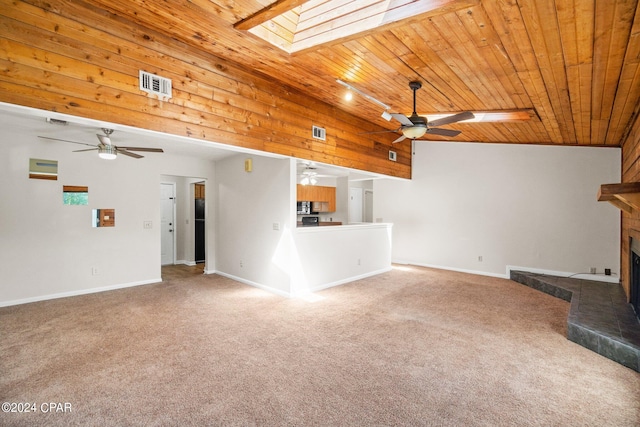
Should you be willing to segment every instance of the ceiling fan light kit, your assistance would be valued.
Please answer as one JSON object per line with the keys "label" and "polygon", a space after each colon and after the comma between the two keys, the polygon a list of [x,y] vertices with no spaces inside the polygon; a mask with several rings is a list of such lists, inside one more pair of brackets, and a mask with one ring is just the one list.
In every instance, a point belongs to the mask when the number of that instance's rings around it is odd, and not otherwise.
{"label": "ceiling fan light kit", "polygon": [[301,179],[300,184],[304,186],[311,184],[311,185],[315,185],[317,182],[317,180],[313,177],[305,176],[305,177]]}
{"label": "ceiling fan light kit", "polygon": [[115,147],[111,145],[105,145],[98,147],[98,156],[103,159],[109,160],[113,160],[117,158],[117,153]]}
{"label": "ceiling fan light kit", "polygon": [[427,126],[415,125],[413,126],[405,127],[401,130],[405,138],[414,139],[422,137],[427,131]]}

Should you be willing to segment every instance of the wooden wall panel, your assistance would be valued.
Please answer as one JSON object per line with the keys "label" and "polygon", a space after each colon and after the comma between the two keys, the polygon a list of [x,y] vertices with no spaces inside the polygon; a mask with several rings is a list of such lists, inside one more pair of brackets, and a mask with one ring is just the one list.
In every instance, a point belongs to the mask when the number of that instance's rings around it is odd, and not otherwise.
{"label": "wooden wall panel", "polygon": [[[98,11],[79,1],[51,0],[38,7],[23,1],[13,1],[11,7],[0,8],[0,101],[221,143],[265,151],[410,179],[411,156],[409,144],[393,146],[375,135],[362,135],[361,132],[384,129],[300,93],[253,71],[212,56],[176,40],[138,26],[122,17]],[[137,87],[139,69],[173,79],[173,99],[163,101],[149,97]],[[326,127],[326,142],[311,138],[312,125]],[[398,162],[388,161],[389,149],[398,152]]]}
{"label": "wooden wall panel", "polygon": [[[627,138],[622,147],[622,183],[640,181],[640,116],[637,115],[635,122]],[[636,238],[640,238],[640,212],[635,211],[631,214],[621,211],[622,218],[621,225],[621,270],[620,275],[623,288],[630,299],[630,281],[629,283],[630,253],[629,242],[632,235]]]}

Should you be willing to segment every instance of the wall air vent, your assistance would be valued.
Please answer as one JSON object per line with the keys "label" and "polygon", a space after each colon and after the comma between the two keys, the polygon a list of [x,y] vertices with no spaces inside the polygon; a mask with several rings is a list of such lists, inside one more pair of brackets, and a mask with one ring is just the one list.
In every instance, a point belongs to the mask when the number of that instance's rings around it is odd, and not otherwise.
{"label": "wall air vent", "polygon": [[162,99],[168,99],[172,97],[172,84],[170,79],[162,77],[140,70],[139,73],[139,78],[140,90],[156,95]]}
{"label": "wall air vent", "polygon": [[65,126],[69,123],[67,121],[58,119],[52,118],[47,117],[46,120],[49,124],[64,126]]}
{"label": "wall air vent", "polygon": [[326,140],[326,129],[321,127],[313,126],[312,128],[313,138],[321,140]]}

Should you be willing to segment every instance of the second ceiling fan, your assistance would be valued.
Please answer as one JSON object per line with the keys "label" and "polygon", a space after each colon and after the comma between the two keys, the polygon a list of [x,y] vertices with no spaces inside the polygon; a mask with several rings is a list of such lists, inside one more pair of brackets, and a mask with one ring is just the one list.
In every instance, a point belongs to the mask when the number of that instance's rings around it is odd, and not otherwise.
{"label": "second ceiling fan", "polygon": [[394,132],[401,131],[402,135],[392,143],[396,143],[408,139],[417,139],[428,133],[441,136],[454,137],[461,133],[461,131],[455,130],[438,128],[432,126],[440,126],[475,118],[474,114],[468,111],[437,119],[429,122],[426,117],[419,116],[416,111],[416,91],[423,86],[419,81],[413,81],[408,84],[413,92],[413,111],[412,115],[408,117],[399,113],[391,113],[390,115],[399,122],[401,123],[401,127],[395,130],[388,132]]}
{"label": "second ceiling fan", "polygon": [[39,138],[70,143],[88,146],[93,148],[80,150],[76,150],[73,152],[97,151],[100,158],[111,160],[116,158],[117,154],[121,154],[138,159],[145,157],[132,151],[164,153],[162,149],[158,148],[132,147],[119,146],[113,145],[110,137],[113,132],[113,129],[102,128],[104,135],[96,134],[99,141],[98,144],[79,142],[43,136],[39,136]]}

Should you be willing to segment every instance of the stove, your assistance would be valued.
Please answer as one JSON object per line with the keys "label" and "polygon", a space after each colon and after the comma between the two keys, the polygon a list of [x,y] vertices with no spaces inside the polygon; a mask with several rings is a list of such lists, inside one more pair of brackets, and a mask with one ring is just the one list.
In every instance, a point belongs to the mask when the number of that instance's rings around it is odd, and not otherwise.
{"label": "stove", "polygon": [[302,225],[305,226],[319,226],[319,217],[315,216],[311,216],[309,217],[302,217]]}

